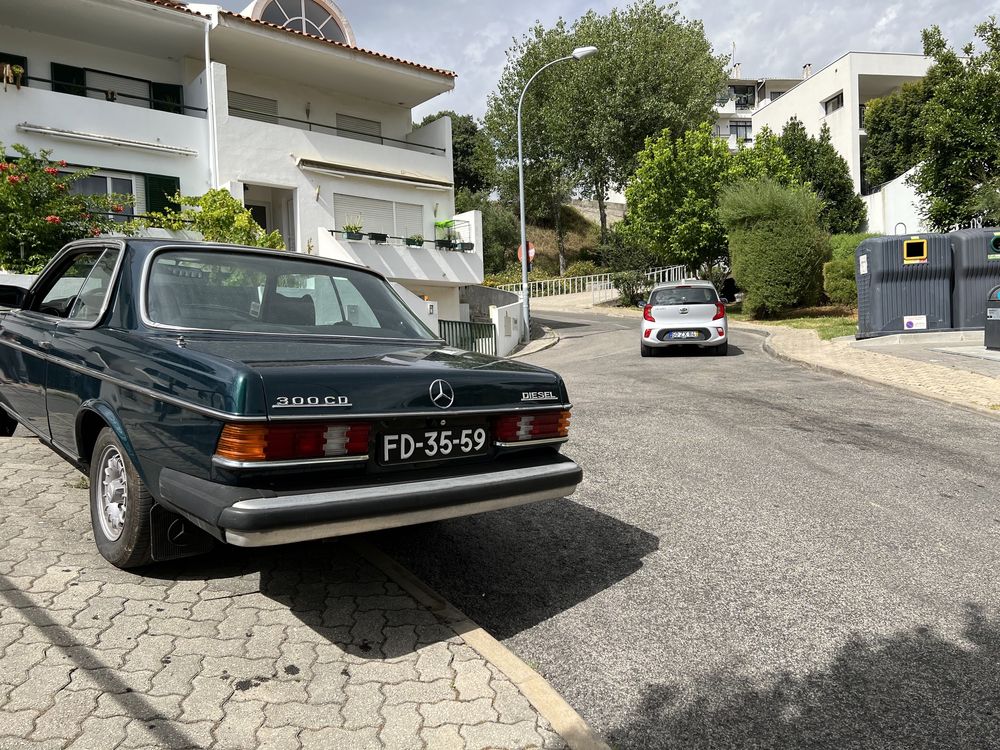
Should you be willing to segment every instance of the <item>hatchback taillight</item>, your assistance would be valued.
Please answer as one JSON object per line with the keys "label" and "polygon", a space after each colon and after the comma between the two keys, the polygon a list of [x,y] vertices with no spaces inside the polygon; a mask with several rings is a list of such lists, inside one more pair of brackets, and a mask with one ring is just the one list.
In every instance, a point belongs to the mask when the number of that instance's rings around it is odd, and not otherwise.
{"label": "hatchback taillight", "polygon": [[513,443],[545,439],[564,438],[568,436],[569,425],[571,416],[568,410],[540,413],[525,415],[512,415],[495,418],[493,425],[494,440],[501,443]]}
{"label": "hatchback taillight", "polygon": [[653,305],[649,304],[644,306],[643,312],[643,316],[644,320],[651,322],[656,322],[652,314]]}
{"label": "hatchback taillight", "polygon": [[715,302],[716,309],[716,313],[713,318],[713,320],[719,320],[724,318],[726,314],[725,304],[721,302]]}
{"label": "hatchback taillight", "polygon": [[291,424],[226,424],[217,444],[216,457],[241,462],[264,461],[281,461],[358,456],[367,455],[371,428],[369,423],[295,423]]}

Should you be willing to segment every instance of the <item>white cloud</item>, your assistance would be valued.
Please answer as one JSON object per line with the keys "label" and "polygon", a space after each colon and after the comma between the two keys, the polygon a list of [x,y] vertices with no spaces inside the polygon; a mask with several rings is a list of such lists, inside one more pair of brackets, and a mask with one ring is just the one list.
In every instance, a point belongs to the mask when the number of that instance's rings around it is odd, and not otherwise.
{"label": "white cloud", "polygon": [[[1000,14],[1000,0],[955,0],[947,4],[930,0],[885,4],[861,0],[759,0],[753,4],[711,3],[700,0],[680,0],[679,11],[686,17],[703,21],[707,35],[718,53],[728,55],[735,41],[737,58],[747,75],[799,77],[803,63],[812,63],[815,71],[848,51],[921,51],[920,30],[937,23],[957,49],[972,38],[974,26],[992,13]],[[600,12],[628,3],[608,0],[425,0],[418,2],[355,0],[336,0],[353,25],[359,45],[430,65],[456,70],[459,76],[455,91],[419,108],[419,115],[445,108],[481,116],[505,62],[505,52],[513,38],[526,32],[536,20],[550,26],[561,16],[570,21],[592,7]],[[238,11],[246,0],[223,0],[224,5]]]}

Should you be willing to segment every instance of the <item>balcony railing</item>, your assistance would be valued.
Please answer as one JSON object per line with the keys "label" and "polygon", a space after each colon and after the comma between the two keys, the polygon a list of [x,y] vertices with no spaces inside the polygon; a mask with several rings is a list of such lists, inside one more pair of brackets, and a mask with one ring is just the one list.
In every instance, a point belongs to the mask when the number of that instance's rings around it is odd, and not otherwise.
{"label": "balcony railing", "polygon": [[387,145],[437,155],[443,155],[447,153],[445,148],[414,143],[404,140],[347,129],[333,125],[272,114],[238,107],[230,106],[229,111],[231,115],[248,119],[293,127],[298,129],[361,140],[382,145]]}
{"label": "balcony railing", "polygon": [[472,351],[496,357],[497,350],[496,343],[496,327],[491,323],[478,323],[444,320],[438,320],[441,337],[451,346],[468,351]]}
{"label": "balcony railing", "polygon": [[80,68],[86,72],[120,80],[126,85],[145,84],[150,87],[150,94],[144,95],[129,92],[105,86],[98,87],[67,81],[61,81],[35,76],[25,76],[24,79],[29,88],[31,83],[47,84],[50,90],[55,91],[57,86],[63,89],[60,93],[114,102],[179,114],[197,113],[202,116],[207,115],[207,108],[191,106],[174,99],[153,98],[152,92],[154,81],[90,68]]}

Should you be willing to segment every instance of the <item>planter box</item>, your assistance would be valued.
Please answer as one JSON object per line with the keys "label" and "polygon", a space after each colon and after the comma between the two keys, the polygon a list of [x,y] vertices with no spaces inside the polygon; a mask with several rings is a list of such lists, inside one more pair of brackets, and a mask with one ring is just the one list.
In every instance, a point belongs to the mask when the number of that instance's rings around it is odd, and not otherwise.
{"label": "planter box", "polygon": [[360,232],[349,232],[345,231],[344,234],[347,240],[354,241],[360,241],[364,239],[364,234]]}
{"label": "planter box", "polygon": [[459,242],[455,244],[455,249],[461,252],[472,252],[474,249],[474,243],[468,242]]}
{"label": "planter box", "polygon": [[408,238],[405,241],[407,246],[414,247],[422,247],[424,243],[423,239],[419,240]]}
{"label": "planter box", "polygon": [[452,240],[444,239],[440,239],[435,241],[435,246],[439,249],[445,249],[449,250],[453,249],[455,244]]}
{"label": "planter box", "polygon": [[388,240],[388,235],[383,233],[368,233],[369,239],[376,244],[386,244]]}

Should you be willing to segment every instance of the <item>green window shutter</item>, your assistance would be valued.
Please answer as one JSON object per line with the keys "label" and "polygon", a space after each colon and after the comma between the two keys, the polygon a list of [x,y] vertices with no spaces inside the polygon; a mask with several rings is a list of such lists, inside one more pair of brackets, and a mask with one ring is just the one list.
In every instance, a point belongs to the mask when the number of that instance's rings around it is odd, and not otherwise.
{"label": "green window shutter", "polygon": [[155,175],[145,175],[146,213],[162,212],[169,208],[175,209],[179,208],[173,198],[180,188],[179,178],[171,176]]}

